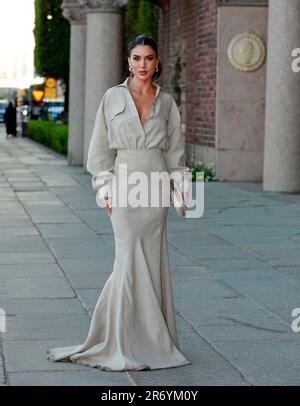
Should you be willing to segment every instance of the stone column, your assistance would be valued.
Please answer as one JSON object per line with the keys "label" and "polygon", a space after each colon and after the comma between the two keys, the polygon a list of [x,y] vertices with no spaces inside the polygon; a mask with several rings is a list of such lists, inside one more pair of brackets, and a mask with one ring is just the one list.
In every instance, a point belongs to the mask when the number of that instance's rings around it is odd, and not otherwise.
{"label": "stone column", "polygon": [[68,146],[68,163],[72,165],[83,165],[84,125],[84,101],[85,86],[86,30],[86,13],[76,0],[64,0],[61,6],[63,10],[63,16],[70,21],[71,25],[70,52],[70,64],[69,115]]}
{"label": "stone column", "polygon": [[264,161],[263,190],[274,192],[300,192],[300,72],[296,73],[292,70],[292,50],[300,47],[300,26],[299,22],[300,16],[300,0],[289,0],[288,6],[286,0],[269,0],[268,33],[268,48],[266,94],[265,136],[264,149]]}
{"label": "stone column", "polygon": [[87,31],[86,64],[85,97],[84,156],[84,167],[86,163],[88,149],[95,119],[96,113],[103,95],[108,88],[120,83],[122,71],[122,29],[121,25],[122,21],[121,10],[121,6],[126,2],[119,0],[120,1],[106,0],[79,0],[81,4],[85,5],[87,9]]}

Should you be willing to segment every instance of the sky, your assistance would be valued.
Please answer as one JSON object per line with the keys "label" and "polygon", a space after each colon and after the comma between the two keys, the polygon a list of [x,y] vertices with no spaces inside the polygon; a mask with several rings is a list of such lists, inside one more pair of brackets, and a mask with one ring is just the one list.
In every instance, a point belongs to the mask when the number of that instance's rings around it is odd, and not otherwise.
{"label": "sky", "polygon": [[34,22],[34,0],[0,0],[0,87],[12,87],[25,88],[29,86],[33,80],[34,76],[33,60],[34,40],[33,32]]}

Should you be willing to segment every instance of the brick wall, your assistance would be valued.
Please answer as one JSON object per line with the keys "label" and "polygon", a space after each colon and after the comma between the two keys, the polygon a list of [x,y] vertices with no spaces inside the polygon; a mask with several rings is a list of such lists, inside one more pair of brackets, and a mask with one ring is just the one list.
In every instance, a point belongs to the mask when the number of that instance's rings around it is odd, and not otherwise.
{"label": "brick wall", "polygon": [[168,0],[160,10],[158,30],[159,56],[163,64],[163,74],[160,80],[161,84],[174,95],[180,107],[185,130],[187,143],[203,145],[210,147],[215,147],[215,125],[216,91],[217,9],[216,0]]}

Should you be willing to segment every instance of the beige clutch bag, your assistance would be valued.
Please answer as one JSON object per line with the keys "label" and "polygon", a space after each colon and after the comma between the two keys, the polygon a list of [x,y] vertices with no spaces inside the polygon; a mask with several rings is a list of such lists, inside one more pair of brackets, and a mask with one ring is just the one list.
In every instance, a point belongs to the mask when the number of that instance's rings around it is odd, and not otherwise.
{"label": "beige clutch bag", "polygon": [[186,211],[188,208],[184,203],[183,197],[181,193],[173,179],[171,179],[170,182],[170,199],[173,204],[173,205],[179,216],[184,217],[186,216]]}

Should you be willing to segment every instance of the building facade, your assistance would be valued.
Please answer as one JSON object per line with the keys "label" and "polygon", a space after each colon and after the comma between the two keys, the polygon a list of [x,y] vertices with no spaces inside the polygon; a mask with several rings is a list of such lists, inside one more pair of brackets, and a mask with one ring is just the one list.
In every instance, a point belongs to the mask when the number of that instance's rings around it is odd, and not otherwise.
{"label": "building facade", "polygon": [[[163,73],[159,83],[173,94],[180,108],[187,147],[187,164],[200,161],[214,168],[218,179],[237,181],[262,181],[264,191],[300,192],[300,138],[298,122],[299,99],[298,94],[300,75],[292,69],[293,54],[300,44],[300,29],[297,23],[300,12],[300,1],[290,0],[288,8],[284,0],[154,0],[160,8],[158,26],[159,57],[163,65]],[[122,72],[122,14],[127,1],[101,0],[64,0],[62,6],[64,15],[71,22],[69,137],[69,163],[84,165],[97,107],[103,94],[108,87],[120,83]]]}

